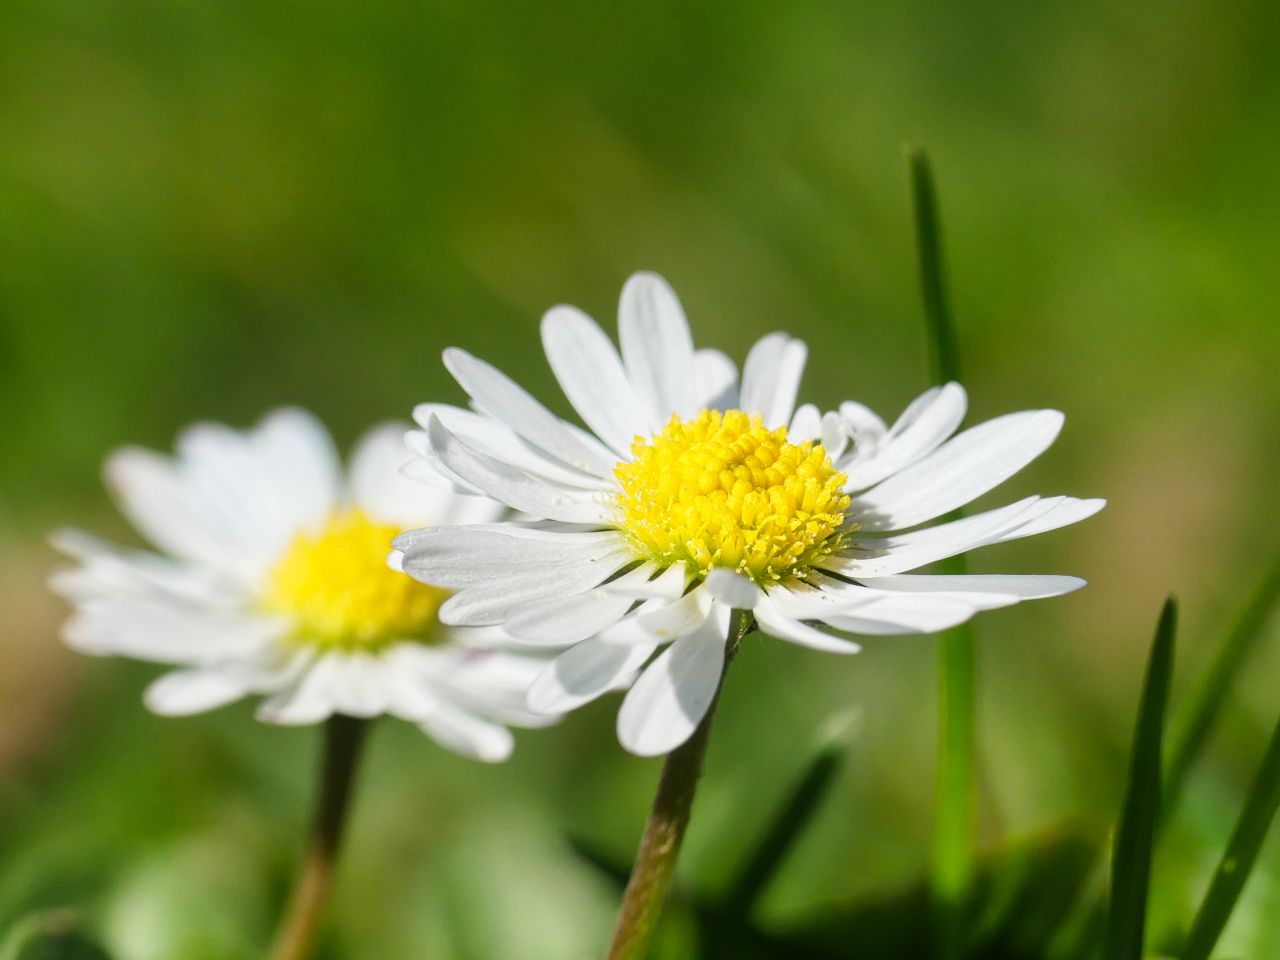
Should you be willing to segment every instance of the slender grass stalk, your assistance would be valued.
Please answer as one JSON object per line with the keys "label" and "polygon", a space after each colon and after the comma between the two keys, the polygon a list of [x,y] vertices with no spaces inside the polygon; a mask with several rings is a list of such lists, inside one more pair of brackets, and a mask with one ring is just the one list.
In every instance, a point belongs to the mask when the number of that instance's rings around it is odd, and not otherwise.
{"label": "slender grass stalk", "polygon": [[941,229],[932,167],[927,154],[922,147],[910,147],[907,151],[912,190],[915,227],[924,310],[929,335],[930,369],[936,381],[942,383],[960,379],[959,357],[945,284]]}
{"label": "slender grass stalk", "polygon": [[1158,623],[1145,676],[1132,747],[1129,778],[1113,853],[1105,960],[1142,960],[1149,882],[1161,795],[1163,735],[1173,669],[1176,626],[1176,605],[1171,597],[1166,601]]}
{"label": "slender grass stalk", "polygon": [[843,767],[857,722],[856,713],[848,711],[831,718],[820,731],[811,756],[801,776],[779,806],[754,851],[740,872],[726,901],[729,912],[738,917],[747,917],[770,884],[797,841],[805,832],[826,797],[837,775]]}
{"label": "slender grass stalk", "polygon": [[[964,624],[943,632],[938,645],[938,748],[932,878],[935,913],[936,954],[943,960],[964,956],[967,949],[967,903],[974,876],[974,835],[976,676],[976,641],[970,624]],[[911,182],[924,313],[927,325],[932,381],[940,384],[960,378],[958,351],[945,286],[940,219],[931,165],[923,148],[909,148],[907,156]],[[958,555],[939,565],[943,572],[962,575],[966,570],[965,558]]]}
{"label": "slender grass stalk", "polygon": [[1277,558],[1268,572],[1258,584],[1215,653],[1210,665],[1187,707],[1181,714],[1166,765],[1164,811],[1167,816],[1181,795],[1187,773],[1198,757],[1213,725],[1219,715],[1248,656],[1265,633],[1265,628],[1280,597],[1280,558]]}
{"label": "slender grass stalk", "polygon": [[[689,740],[668,755],[664,763],[657,792],[623,898],[607,960],[645,960],[649,953],[686,831],[720,693],[718,688],[707,713]],[[750,612],[734,610],[731,617],[725,651],[725,671],[736,655],[741,641],[754,623]]]}
{"label": "slender grass stalk", "polygon": [[1208,960],[1233,911],[1280,805],[1280,723],[1277,723],[1268,747],[1204,900],[1196,914],[1181,960]]}
{"label": "slender grass stalk", "polygon": [[330,894],[344,827],[349,812],[355,777],[367,728],[367,721],[336,714],[325,723],[324,752],[314,816],[308,846],[289,904],[283,917],[270,956],[271,960],[303,960],[310,956]]}

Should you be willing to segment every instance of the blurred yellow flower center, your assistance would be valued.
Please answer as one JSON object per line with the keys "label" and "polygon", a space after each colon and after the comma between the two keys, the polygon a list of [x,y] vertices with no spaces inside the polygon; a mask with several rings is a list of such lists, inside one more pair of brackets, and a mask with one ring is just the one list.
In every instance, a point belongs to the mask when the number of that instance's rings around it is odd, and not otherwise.
{"label": "blurred yellow flower center", "polygon": [[268,611],[293,618],[296,623],[295,639],[298,643],[332,649],[376,651],[398,641],[431,642],[437,610],[449,593],[440,588],[424,585],[386,565],[392,539],[402,531],[397,526],[374,522],[358,509],[333,516],[324,528],[314,533],[298,533],[272,573],[264,605]]}
{"label": "blurred yellow flower center", "polygon": [[621,525],[641,555],[664,565],[682,563],[693,575],[703,575],[713,567],[729,567],[766,586],[807,570],[843,544],[841,529],[851,499],[841,491],[846,477],[834,468],[823,446],[813,443],[790,444],[785,429],[766,430],[760,417],[734,410],[726,412],[706,411],[687,421],[674,416],[663,431],[649,439],[637,438],[632,448],[635,459],[614,469],[622,489],[616,500]]}

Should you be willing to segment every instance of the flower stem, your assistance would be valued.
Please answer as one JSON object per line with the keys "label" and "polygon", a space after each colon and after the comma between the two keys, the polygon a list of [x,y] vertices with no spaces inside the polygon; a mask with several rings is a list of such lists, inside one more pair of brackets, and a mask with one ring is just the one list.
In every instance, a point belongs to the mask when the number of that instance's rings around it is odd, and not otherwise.
{"label": "flower stem", "polygon": [[368,721],[335,714],[327,722],[325,729],[323,763],[308,847],[288,906],[280,924],[270,956],[271,960],[304,960],[309,957],[329,898],[344,826],[349,810],[355,776]]}
{"label": "flower stem", "polygon": [[[657,792],[624,895],[607,960],[644,960],[648,955],[686,831],[720,693],[719,687],[705,716],[689,740],[669,754],[665,760]],[[725,655],[725,670],[736,656],[741,640],[754,624],[751,612],[735,610],[731,616]]]}

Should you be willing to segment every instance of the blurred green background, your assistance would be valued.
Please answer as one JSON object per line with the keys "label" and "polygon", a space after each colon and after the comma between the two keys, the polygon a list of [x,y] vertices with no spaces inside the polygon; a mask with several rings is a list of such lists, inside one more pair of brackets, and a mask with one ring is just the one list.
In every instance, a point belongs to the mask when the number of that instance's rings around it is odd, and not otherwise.
{"label": "blurred green background", "polygon": [[[1048,455],[985,503],[1037,492],[1109,497],[1109,508],[1082,526],[976,554],[975,570],[1075,573],[1092,581],[1084,593],[981,617],[982,840],[989,849],[1066,823],[1096,837],[1117,809],[1142,660],[1163,594],[1177,591],[1185,611],[1174,708],[1233,610],[1277,548],[1280,371],[1280,7],[1265,0],[1051,4],[654,3],[636,7],[317,0],[20,0],[0,5],[0,912],[0,928],[32,908],[77,905],[124,960],[260,957],[298,846],[318,731],[261,727],[243,705],[184,721],[147,716],[138,696],[154,667],[74,658],[55,638],[64,609],[41,588],[53,562],[42,535],[67,522],[128,540],[99,485],[102,457],[127,441],[167,448],[178,428],[199,417],[246,425],[272,406],[296,402],[317,411],[343,441],[425,399],[461,399],[438,358],[453,343],[491,359],[566,414],[537,346],[539,314],[557,301],[581,305],[612,329],[617,293],[630,271],[657,269],[679,290],[699,340],[742,358],[754,338],[781,327],[811,344],[804,396],[826,406],[854,397],[892,417],[927,384],[902,145],[926,143],[938,171],[971,420],[1035,405],[1065,409],[1068,428]],[[624,754],[613,739],[614,699],[521,740],[515,759],[494,770],[451,757],[404,724],[377,729],[328,945],[328,957],[560,960],[598,956],[611,925],[616,889],[567,846],[573,834],[626,862],[637,838],[659,767]],[[682,870],[688,889],[716,891],[803,763],[803,746],[831,712],[860,704],[862,728],[832,797],[762,904],[761,924],[782,931],[835,907],[892,895],[920,880],[929,856],[934,677],[932,637],[872,640],[861,657],[841,660],[755,638],[729,681]],[[1264,644],[1194,780],[1158,865],[1156,930],[1176,928],[1199,897],[1280,701],[1280,643]],[[1280,845],[1272,841],[1223,944],[1225,957],[1280,954]],[[677,916],[668,957],[685,957]]]}

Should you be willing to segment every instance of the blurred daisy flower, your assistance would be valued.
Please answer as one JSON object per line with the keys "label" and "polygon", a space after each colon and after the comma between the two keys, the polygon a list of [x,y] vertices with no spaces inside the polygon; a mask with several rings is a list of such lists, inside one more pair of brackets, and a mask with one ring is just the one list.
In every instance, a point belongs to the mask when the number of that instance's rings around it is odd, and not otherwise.
{"label": "blurred daisy flower", "polygon": [[472,400],[473,411],[426,403],[414,412],[422,430],[408,437],[425,470],[451,477],[457,488],[494,497],[531,519],[464,528],[423,528],[397,538],[404,569],[418,579],[457,590],[440,608],[442,621],[460,625],[498,625],[527,644],[573,645],[551,662],[531,687],[529,704],[538,711],[563,712],[585,703],[636,676],[617,719],[623,746],[640,756],[667,753],[691,736],[715,696],[724,665],[731,610],[750,611],[758,628],[781,640],[835,653],[857,653],[857,644],[836,633],[897,634],[940,632],[984,610],[1073,591],[1084,581],[1064,576],[942,576],[907,572],[971,549],[1036,534],[1084,519],[1102,507],[1102,500],[1031,496],[1002,508],[928,526],[1009,478],[1049,447],[1063,425],[1062,413],[1044,409],[1005,415],[955,434],[966,412],[966,392],[954,383],[928,390],[891,426],[856,402],[824,414],[811,404],[794,408],[807,347],[782,333],[767,336],[752,347],[739,382],[735,365],[720,352],[695,349],[680,303],[662,278],[640,273],[625,284],[619,308],[620,353],[590,317],[567,305],[549,310],[541,324],[544,350],[566,396],[591,433],[556,416],[494,367],[457,348],[445,351],[445,364]]}
{"label": "blurred daisy flower", "polygon": [[524,692],[546,661],[503,651],[510,641],[495,630],[451,630],[436,619],[447,590],[417,582],[387,564],[390,542],[400,531],[438,523],[462,524],[496,520],[504,507],[486,498],[434,490],[399,474],[407,456],[402,425],[379,426],[361,440],[345,475],[331,438],[314,416],[284,408],[246,432],[215,424],[196,424],[180,436],[174,458],[134,447],[116,452],[105,466],[108,483],[127,519],[162,553],[122,550],[73,529],[56,533],[52,543],[80,564],[53,574],[51,586],[75,607],[62,633],[71,647],[88,654],[125,656],[177,666],[146,689],[145,702],[157,714],[178,715],[202,712],[256,693],[264,696],[257,717],[276,724],[312,724],[336,714],[365,718],[387,713],[417,724],[439,743],[462,754],[488,761],[503,760],[513,748],[507,725],[539,726],[548,719],[527,709]]}

